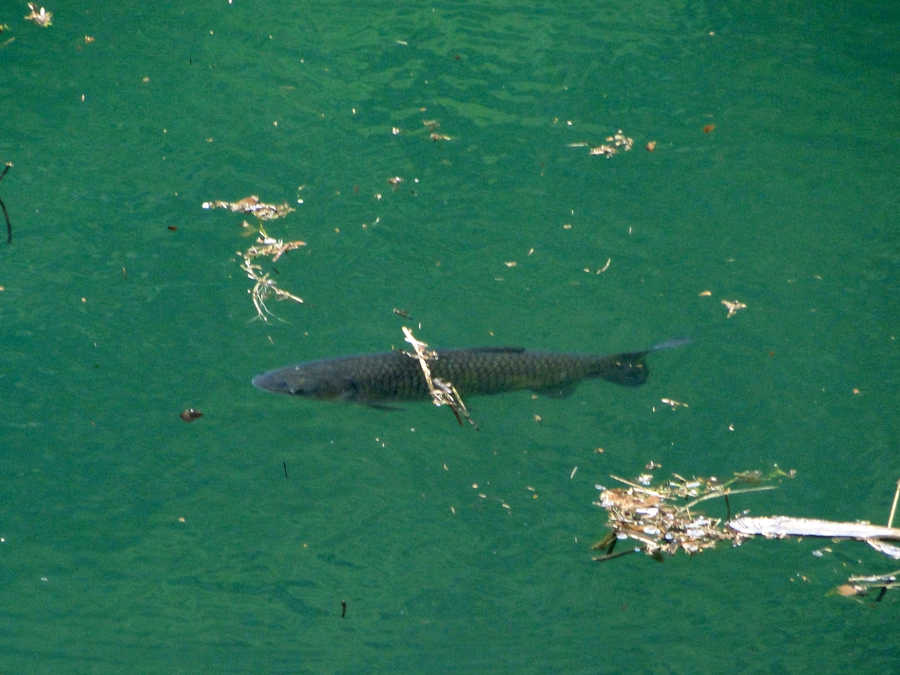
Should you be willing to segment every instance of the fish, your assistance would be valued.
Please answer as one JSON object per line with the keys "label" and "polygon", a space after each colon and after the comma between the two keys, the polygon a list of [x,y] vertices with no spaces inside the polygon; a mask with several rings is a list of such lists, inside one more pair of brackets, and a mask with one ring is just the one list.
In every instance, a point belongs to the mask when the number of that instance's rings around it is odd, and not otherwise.
{"label": "fish", "polygon": [[[680,339],[666,342],[642,351],[603,355],[528,350],[521,347],[488,347],[436,350],[436,357],[427,361],[432,377],[454,385],[461,396],[492,394],[525,389],[556,397],[568,396],[582,379],[599,378],[624,386],[637,386],[646,382],[649,372],[644,359],[649,353],[678,346],[689,340]],[[429,399],[429,390],[419,362],[414,356],[402,351],[392,351],[315,360],[268,371],[251,378],[252,386],[265,391],[322,400],[339,400],[378,406],[384,402]]]}

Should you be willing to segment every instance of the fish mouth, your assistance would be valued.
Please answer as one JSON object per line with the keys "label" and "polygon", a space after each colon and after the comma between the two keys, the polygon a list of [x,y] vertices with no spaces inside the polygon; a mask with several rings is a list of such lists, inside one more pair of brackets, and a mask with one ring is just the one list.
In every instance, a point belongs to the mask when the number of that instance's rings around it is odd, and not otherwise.
{"label": "fish mouth", "polygon": [[286,372],[285,369],[280,369],[262,373],[255,376],[251,379],[252,385],[256,388],[268,392],[298,396],[307,396],[314,394],[307,389],[307,383],[305,379],[294,376],[293,372]]}
{"label": "fish mouth", "polygon": [[267,372],[254,376],[251,380],[252,385],[256,388],[265,391],[277,393],[292,393],[284,379],[277,377],[276,373]]}

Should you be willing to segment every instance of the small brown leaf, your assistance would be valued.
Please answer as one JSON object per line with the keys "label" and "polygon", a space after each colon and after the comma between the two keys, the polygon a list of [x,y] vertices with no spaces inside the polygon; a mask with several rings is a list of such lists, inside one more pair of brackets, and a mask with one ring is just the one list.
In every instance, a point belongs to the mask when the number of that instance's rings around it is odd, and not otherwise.
{"label": "small brown leaf", "polygon": [[203,413],[196,410],[192,408],[184,409],[180,414],[181,419],[185,422],[189,423],[203,416]]}

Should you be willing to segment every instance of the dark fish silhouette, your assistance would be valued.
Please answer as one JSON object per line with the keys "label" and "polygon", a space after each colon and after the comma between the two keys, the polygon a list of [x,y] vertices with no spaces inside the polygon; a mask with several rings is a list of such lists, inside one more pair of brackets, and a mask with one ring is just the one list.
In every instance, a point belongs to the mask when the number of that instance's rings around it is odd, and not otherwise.
{"label": "dark fish silhouette", "polygon": [[[598,377],[621,385],[632,386],[643,384],[649,375],[644,359],[651,352],[680,345],[689,340],[673,340],[643,351],[608,355],[546,352],[507,347],[488,347],[437,351],[437,358],[428,362],[432,377],[453,384],[462,396],[498,393],[521,389],[530,389],[557,397],[569,394],[581,379]],[[403,352],[393,351],[306,362],[266,372],[252,378],[252,385],[267,391],[327,400],[341,400],[372,404],[388,401],[424,399],[430,395],[418,360]]]}

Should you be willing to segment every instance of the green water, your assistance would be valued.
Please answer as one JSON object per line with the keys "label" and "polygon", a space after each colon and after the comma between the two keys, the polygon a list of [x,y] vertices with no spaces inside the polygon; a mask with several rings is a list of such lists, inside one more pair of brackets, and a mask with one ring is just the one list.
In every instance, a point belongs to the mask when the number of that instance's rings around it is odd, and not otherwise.
{"label": "green water", "polygon": [[[851,574],[885,573],[899,566],[860,543],[758,541],[658,564],[641,555],[592,564],[588,547],[604,533],[605,514],[591,503],[611,473],[634,477],[651,458],[663,465],[658,474],[710,475],[780,465],[798,472],[777,491],[732,500],[733,509],[885,523],[897,478],[898,157],[900,11],[889,3],[367,3],[221,2],[54,4],[54,25],[45,30],[23,21],[24,3],[0,4],[1,162],[15,162],[0,188],[13,224],[13,243],[0,245],[0,455],[3,483],[0,517],[0,669],[4,672],[516,672],[891,671],[900,668],[897,591],[877,603],[825,596]],[[397,412],[280,398],[251,388],[253,374],[297,361],[400,346],[404,323],[436,346],[510,345],[616,353],[687,335],[692,345],[651,355],[649,383],[635,390],[590,381],[566,399],[532,398],[528,391],[468,401],[481,431],[459,427],[450,413],[422,403]],[[273,237],[308,242],[265,269],[305,304],[269,301],[280,320],[256,321],[237,252],[249,247],[239,214],[201,209],[203,201],[251,195],[297,207],[287,218],[266,224]],[[598,145],[618,129],[634,139],[634,148],[607,160],[571,143]],[[178,418],[187,406],[205,413],[191,425]],[[722,298],[747,304],[729,319]],[[661,397],[689,404],[672,411]]]}

